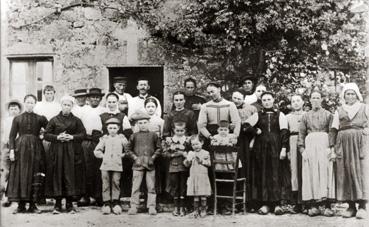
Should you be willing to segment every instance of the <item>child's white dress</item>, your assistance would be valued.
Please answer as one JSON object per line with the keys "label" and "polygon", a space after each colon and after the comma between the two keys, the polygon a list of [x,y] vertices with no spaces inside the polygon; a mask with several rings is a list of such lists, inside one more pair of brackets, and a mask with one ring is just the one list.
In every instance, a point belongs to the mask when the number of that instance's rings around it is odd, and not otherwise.
{"label": "child's white dress", "polygon": [[[211,196],[211,187],[209,178],[208,173],[208,166],[211,164],[209,152],[204,150],[202,150],[199,152],[190,151],[185,162],[191,163],[190,175],[187,181],[187,196]],[[199,163],[199,160],[201,160],[202,164]]]}

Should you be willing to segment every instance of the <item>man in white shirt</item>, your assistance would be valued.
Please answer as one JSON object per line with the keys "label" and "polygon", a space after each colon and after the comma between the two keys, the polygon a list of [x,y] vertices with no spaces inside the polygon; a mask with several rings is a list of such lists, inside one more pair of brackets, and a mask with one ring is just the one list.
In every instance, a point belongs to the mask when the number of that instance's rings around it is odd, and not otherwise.
{"label": "man in white shirt", "polygon": [[100,138],[102,135],[102,124],[101,120],[100,115],[106,111],[106,108],[101,106],[100,105],[101,100],[104,95],[100,88],[92,88],[88,91],[87,95],[90,105],[86,106],[81,116],[81,120],[86,130],[86,138],[82,143],[82,147],[85,160],[86,169],[85,178],[80,180],[85,181],[86,189],[86,193],[81,199],[78,203],[79,206],[87,206],[96,202],[99,206],[102,202],[102,191],[101,174],[100,170],[101,160],[96,158],[93,153],[95,148],[98,143]]}
{"label": "man in white shirt", "polygon": [[61,110],[61,106],[60,103],[56,102],[55,99],[55,92],[56,94],[55,88],[51,85],[46,85],[43,90],[44,100],[40,102],[37,102],[37,103],[34,109],[34,113],[45,116],[46,117],[48,121],[53,117],[57,115],[58,115]]}
{"label": "man in white shirt", "polygon": [[87,95],[87,89],[76,89],[74,92],[73,97],[74,97],[76,101],[76,105],[73,106],[72,112],[76,117],[81,118],[84,112],[88,106],[86,103]]}
{"label": "man in white shirt", "polygon": [[149,95],[148,92],[150,89],[150,87],[148,79],[144,78],[140,78],[137,82],[137,87],[136,87],[139,92],[138,96],[132,98],[130,102],[128,102],[128,114],[129,120],[133,113],[137,111],[141,111],[146,112],[145,109],[144,103],[147,97],[152,97],[157,100],[158,105],[155,114],[156,115],[160,117],[162,113],[160,102],[157,98],[154,97]]}

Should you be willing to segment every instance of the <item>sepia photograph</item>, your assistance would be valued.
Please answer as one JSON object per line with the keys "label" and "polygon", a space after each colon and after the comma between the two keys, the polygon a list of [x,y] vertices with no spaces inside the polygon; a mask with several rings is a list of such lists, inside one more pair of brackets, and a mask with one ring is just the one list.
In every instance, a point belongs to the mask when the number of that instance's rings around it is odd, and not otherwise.
{"label": "sepia photograph", "polygon": [[360,227],[369,226],[369,64],[369,0],[0,0],[0,31],[0,227],[7,227],[93,227],[137,226],[142,227],[228,226],[287,227]]}

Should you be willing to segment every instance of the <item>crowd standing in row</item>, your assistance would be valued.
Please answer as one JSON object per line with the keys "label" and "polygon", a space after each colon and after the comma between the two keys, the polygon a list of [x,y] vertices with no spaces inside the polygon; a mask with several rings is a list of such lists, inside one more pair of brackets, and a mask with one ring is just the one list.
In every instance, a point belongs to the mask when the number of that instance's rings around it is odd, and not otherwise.
{"label": "crowd standing in row", "polygon": [[[305,113],[302,96],[295,94],[291,95],[291,112],[286,115],[280,111],[275,103],[275,95],[262,84],[255,87],[252,79],[246,77],[243,87],[232,92],[232,102],[222,97],[220,85],[216,83],[209,83],[206,88],[210,102],[195,94],[196,81],[190,77],[184,81],[184,90],[173,93],[173,106],[163,119],[160,101],[149,94],[149,81],[143,78],[137,81],[138,96],[134,97],[125,92],[127,80],[118,77],[114,84],[114,91],[106,95],[98,88],[76,90],[73,96],[63,96],[58,104],[54,99],[55,89],[51,85],[43,89],[44,101],[38,103],[35,95],[25,95],[23,105],[14,99],[7,104],[9,115],[4,121],[4,135],[2,139],[2,186],[6,186],[6,205],[13,201],[19,203],[14,213],[31,212],[41,212],[35,204],[45,198],[55,198],[54,214],[62,212],[62,199],[66,198],[66,211],[75,212],[73,201],[78,201],[78,206],[101,205],[103,214],[121,214],[120,197],[131,193],[129,214],[136,214],[140,205],[141,185],[145,177],[148,210],[151,215],[157,214],[157,195],[166,192],[173,198],[175,208],[172,215],[185,216],[188,198],[193,197],[193,216],[206,216],[208,206],[207,200],[212,194],[212,184],[208,169],[211,165],[211,145],[238,146],[242,169],[241,174],[247,178],[247,211],[262,214],[306,213],[310,216],[323,215],[333,217],[332,202],[347,202],[350,206],[341,216],[365,218],[369,189],[369,159],[367,155],[369,148],[369,107],[363,103],[363,98],[356,84],[346,83],[342,92],[343,104],[332,114],[322,107],[322,94],[315,88],[310,95],[311,110]],[[223,213],[228,213],[227,203],[223,203]],[[29,203],[28,211],[25,203]]]}

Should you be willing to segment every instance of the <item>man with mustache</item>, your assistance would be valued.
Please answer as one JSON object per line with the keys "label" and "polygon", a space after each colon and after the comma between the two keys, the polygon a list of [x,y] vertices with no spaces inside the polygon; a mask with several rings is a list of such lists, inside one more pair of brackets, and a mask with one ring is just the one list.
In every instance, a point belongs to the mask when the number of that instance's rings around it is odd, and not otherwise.
{"label": "man with mustache", "polygon": [[157,100],[158,105],[155,114],[156,115],[160,117],[162,113],[160,102],[157,98],[154,97],[149,95],[148,91],[150,90],[150,87],[148,79],[144,78],[139,78],[137,82],[137,87],[136,87],[139,92],[138,96],[132,98],[130,102],[128,104],[128,116],[130,120],[130,118],[132,114],[138,111],[142,111],[145,112],[144,103],[147,97],[152,97]]}

